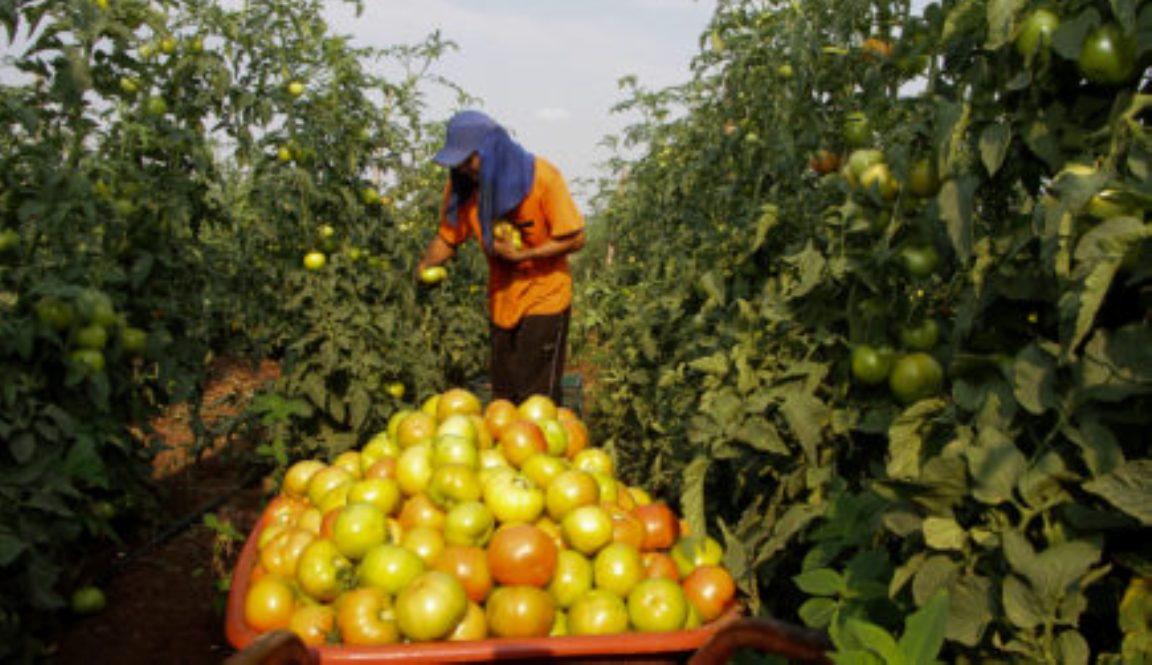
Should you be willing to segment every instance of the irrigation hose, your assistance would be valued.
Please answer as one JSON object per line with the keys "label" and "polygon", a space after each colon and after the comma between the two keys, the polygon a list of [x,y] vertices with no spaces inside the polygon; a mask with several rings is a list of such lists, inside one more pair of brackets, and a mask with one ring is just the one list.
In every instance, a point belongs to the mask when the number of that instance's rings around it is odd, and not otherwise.
{"label": "irrigation hose", "polygon": [[102,587],[125,571],[143,556],[181,534],[202,519],[203,515],[214,510],[228,501],[242,491],[249,488],[258,482],[263,474],[252,470],[241,482],[229,490],[207,502],[177,521],[145,543],[119,557],[116,562],[94,578],[93,583]]}

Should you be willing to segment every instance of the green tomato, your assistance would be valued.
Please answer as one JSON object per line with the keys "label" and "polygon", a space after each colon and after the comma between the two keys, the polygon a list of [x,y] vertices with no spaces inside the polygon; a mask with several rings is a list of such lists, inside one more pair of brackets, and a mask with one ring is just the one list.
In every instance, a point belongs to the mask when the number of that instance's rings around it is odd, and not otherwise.
{"label": "green tomato", "polygon": [[81,369],[87,375],[94,375],[102,372],[105,366],[105,358],[101,351],[93,349],[80,348],[72,351],[69,355],[69,359]]}
{"label": "green tomato", "polygon": [[859,345],[853,349],[851,356],[851,372],[854,379],[864,384],[875,385],[884,382],[889,376],[893,362],[890,354],[886,352],[867,345]]}
{"label": "green tomato", "polygon": [[1021,24],[1015,42],[1016,49],[1021,56],[1027,58],[1040,51],[1047,52],[1051,45],[1052,35],[1060,25],[1060,18],[1047,9],[1040,8],[1034,11],[1027,16]]}
{"label": "green tomato", "polygon": [[917,161],[911,166],[908,177],[907,189],[914,196],[921,198],[929,198],[936,195],[940,187],[939,177],[935,165],[932,160],[925,158]]}
{"label": "green tomato", "polygon": [[896,360],[888,379],[891,392],[901,403],[911,403],[939,393],[943,385],[943,369],[935,357],[923,352],[915,352],[903,356]]}
{"label": "green tomato", "polygon": [[121,329],[120,336],[121,346],[125,352],[131,355],[143,355],[147,349],[148,339],[148,332],[139,328],[129,326]]}
{"label": "green tomato", "polygon": [[1091,82],[1106,85],[1120,85],[1130,81],[1136,72],[1135,45],[1134,41],[1125,37],[1117,24],[1108,23],[1100,26],[1088,34],[1083,44],[1078,63],[1081,73]]}
{"label": "green tomato", "polygon": [[306,254],[303,259],[303,264],[305,268],[311,271],[318,271],[324,268],[327,262],[327,257],[323,252],[317,251],[311,251]]}
{"label": "green tomato", "polygon": [[871,142],[872,136],[872,132],[868,116],[862,112],[851,112],[845,116],[844,122],[842,126],[843,137],[847,145],[851,147],[860,147],[866,145]]}
{"label": "green tomato", "polygon": [[913,350],[927,351],[935,347],[939,340],[940,334],[939,325],[935,319],[928,318],[916,324],[900,328],[900,340],[904,347]]}
{"label": "green tomato", "polygon": [[76,333],[74,342],[78,348],[85,349],[101,350],[106,346],[108,337],[106,328],[98,323],[92,323],[80,328]]}
{"label": "green tomato", "polygon": [[20,236],[15,230],[9,229],[0,230],[0,255],[18,247],[20,242]]}
{"label": "green tomato", "polygon": [[914,277],[923,278],[930,276],[936,271],[940,261],[940,257],[936,249],[930,245],[908,246],[901,250],[900,258],[908,273]]}
{"label": "green tomato", "polygon": [[88,585],[78,589],[72,594],[70,603],[72,611],[78,614],[85,615],[90,615],[98,613],[106,607],[106,598],[104,592],[96,586]]}
{"label": "green tomato", "polygon": [[67,331],[73,324],[75,317],[75,308],[71,304],[54,297],[48,296],[39,300],[34,307],[37,318],[42,324],[58,332]]}
{"label": "green tomato", "polygon": [[146,104],[146,110],[148,114],[155,116],[161,116],[167,113],[168,109],[167,102],[162,97],[154,96],[147,99]]}
{"label": "green tomato", "polygon": [[420,276],[421,281],[427,284],[437,284],[443,281],[447,278],[447,270],[442,266],[431,266],[421,271]]}

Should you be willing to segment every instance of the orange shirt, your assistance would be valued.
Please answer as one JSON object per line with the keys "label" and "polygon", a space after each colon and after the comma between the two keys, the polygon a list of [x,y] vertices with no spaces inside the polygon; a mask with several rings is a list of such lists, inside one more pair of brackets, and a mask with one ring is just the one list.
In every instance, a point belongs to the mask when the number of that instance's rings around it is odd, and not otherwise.
{"label": "orange shirt", "polygon": [[[490,319],[497,327],[512,329],[525,315],[556,314],[570,308],[572,297],[572,279],[567,255],[510,263],[489,254],[488,306]],[[518,207],[501,219],[512,222],[520,231],[525,248],[538,246],[550,238],[570,235],[583,229],[584,222],[558,169],[543,158],[536,157],[533,187]],[[482,243],[477,200],[474,196],[460,208],[466,223],[452,227],[446,217],[440,220],[439,236],[454,248],[471,237]]]}

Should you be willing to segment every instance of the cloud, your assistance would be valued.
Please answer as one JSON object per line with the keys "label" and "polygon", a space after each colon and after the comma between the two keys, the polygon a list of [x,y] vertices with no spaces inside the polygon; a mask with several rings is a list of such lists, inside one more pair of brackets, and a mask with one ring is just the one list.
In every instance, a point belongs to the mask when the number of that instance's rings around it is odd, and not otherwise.
{"label": "cloud", "polygon": [[550,107],[537,108],[535,112],[535,117],[543,121],[550,122],[556,122],[566,120],[571,117],[571,113],[566,108]]}

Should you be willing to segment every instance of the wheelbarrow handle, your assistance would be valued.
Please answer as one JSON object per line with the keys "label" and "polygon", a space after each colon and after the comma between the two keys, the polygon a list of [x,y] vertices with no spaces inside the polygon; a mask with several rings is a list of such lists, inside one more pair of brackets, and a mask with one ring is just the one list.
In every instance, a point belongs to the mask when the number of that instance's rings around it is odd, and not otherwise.
{"label": "wheelbarrow handle", "polygon": [[756,617],[742,617],[734,620],[718,630],[698,648],[689,661],[689,665],[725,665],[736,651],[747,648],[784,656],[793,662],[826,664],[831,662],[824,654],[833,647],[825,634],[768,618]]}
{"label": "wheelbarrow handle", "polygon": [[287,630],[278,630],[266,633],[260,636],[240,652],[233,655],[224,661],[223,665],[314,665],[319,662],[315,656],[295,633]]}

